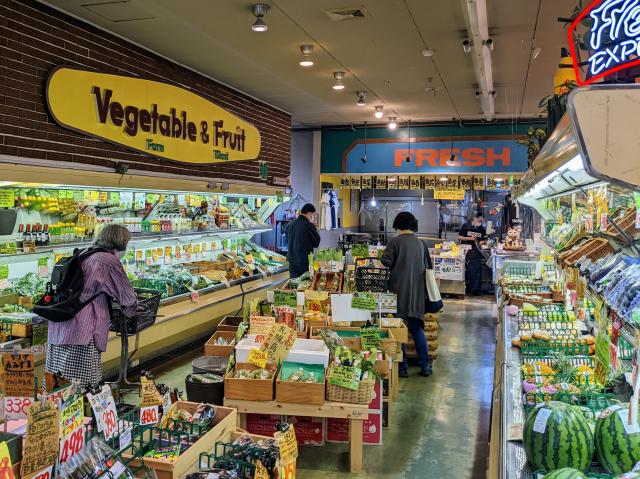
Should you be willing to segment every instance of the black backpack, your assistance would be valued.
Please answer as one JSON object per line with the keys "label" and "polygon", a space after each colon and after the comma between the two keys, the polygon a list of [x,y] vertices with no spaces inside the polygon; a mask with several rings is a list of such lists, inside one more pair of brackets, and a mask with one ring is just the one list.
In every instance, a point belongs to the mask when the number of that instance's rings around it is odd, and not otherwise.
{"label": "black backpack", "polygon": [[80,300],[84,287],[84,274],[81,266],[84,259],[97,252],[109,252],[103,248],[90,248],[85,250],[75,249],[72,256],[61,258],[54,266],[50,281],[47,285],[47,291],[32,309],[34,313],[52,322],[62,322],[70,320],[101,293],[95,295],[84,302]]}

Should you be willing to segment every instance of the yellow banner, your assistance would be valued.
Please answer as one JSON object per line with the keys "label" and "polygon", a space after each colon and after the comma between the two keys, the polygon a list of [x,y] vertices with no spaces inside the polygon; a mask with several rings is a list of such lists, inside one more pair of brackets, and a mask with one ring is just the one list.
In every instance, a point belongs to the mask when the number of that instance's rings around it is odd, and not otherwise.
{"label": "yellow banner", "polygon": [[168,84],[138,78],[93,72],[69,67],[61,67],[54,70],[48,80],[46,92],[49,109],[56,122],[64,127],[151,155],[183,163],[207,164],[256,159],[260,151],[260,133],[255,127],[201,96],[182,88]]}
{"label": "yellow banner", "polygon": [[439,200],[464,200],[465,190],[460,188],[437,188],[434,192],[434,199]]}

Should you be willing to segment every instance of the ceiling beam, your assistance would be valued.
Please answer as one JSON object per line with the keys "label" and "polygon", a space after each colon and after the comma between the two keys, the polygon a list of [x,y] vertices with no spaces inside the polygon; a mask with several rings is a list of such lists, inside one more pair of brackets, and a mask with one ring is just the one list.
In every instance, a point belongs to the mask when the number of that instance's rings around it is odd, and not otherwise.
{"label": "ceiling beam", "polygon": [[485,42],[489,39],[486,0],[461,0],[468,36],[468,40],[472,43],[471,48],[471,54],[476,78],[478,85],[478,92],[484,116],[487,121],[493,121],[495,114],[495,104],[494,100],[495,92],[493,84],[493,77],[491,59],[491,49],[486,46]]}

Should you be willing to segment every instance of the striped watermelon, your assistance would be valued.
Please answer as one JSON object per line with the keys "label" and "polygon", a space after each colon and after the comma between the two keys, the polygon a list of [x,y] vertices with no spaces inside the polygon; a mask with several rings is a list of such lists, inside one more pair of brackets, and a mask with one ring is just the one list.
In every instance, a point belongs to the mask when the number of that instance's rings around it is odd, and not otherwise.
{"label": "striped watermelon", "polygon": [[623,421],[628,421],[628,404],[612,406],[604,410],[596,422],[595,437],[596,452],[598,460],[603,467],[611,474],[620,474],[630,471],[640,459],[640,428],[635,428],[626,432]]}
{"label": "striped watermelon", "polygon": [[588,479],[586,475],[581,471],[571,468],[562,468],[549,473],[544,476],[543,479]]}
{"label": "striped watermelon", "polygon": [[583,471],[587,470],[591,463],[594,449],[593,438],[588,422],[577,407],[559,401],[550,401],[537,405],[528,416],[525,422],[523,432],[524,445],[528,460],[535,470],[550,471],[570,467]]}

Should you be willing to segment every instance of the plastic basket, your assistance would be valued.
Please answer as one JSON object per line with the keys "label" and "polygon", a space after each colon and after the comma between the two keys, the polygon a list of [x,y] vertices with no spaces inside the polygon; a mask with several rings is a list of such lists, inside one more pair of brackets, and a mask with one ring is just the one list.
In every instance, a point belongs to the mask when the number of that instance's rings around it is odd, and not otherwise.
{"label": "plastic basket", "polygon": [[122,332],[122,323],[126,321],[127,329],[127,334],[134,335],[155,323],[156,317],[162,294],[162,292],[148,289],[133,288],[138,298],[138,307],[134,316],[128,319],[122,312],[119,304],[113,304],[112,306],[110,326],[109,330],[113,332]]}
{"label": "plastic basket", "polygon": [[357,258],[355,261],[355,275],[356,291],[361,292],[387,292],[390,275],[390,271],[388,268],[375,266],[374,260],[378,262],[379,258],[371,257],[367,257],[365,258]]}
{"label": "plastic basket", "polygon": [[212,373],[217,374],[222,373],[223,375],[226,371],[228,363],[228,358],[223,356],[204,356],[197,358],[192,361],[192,373]]}

